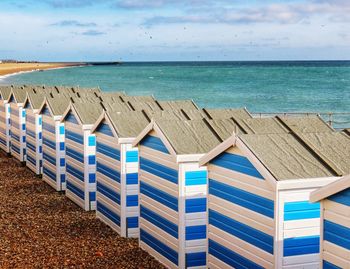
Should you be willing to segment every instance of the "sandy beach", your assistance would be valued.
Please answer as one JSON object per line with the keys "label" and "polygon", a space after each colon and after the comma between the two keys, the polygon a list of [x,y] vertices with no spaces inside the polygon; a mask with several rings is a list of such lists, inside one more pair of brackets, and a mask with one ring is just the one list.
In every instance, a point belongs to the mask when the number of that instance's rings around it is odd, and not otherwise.
{"label": "sandy beach", "polygon": [[0,76],[3,76],[17,73],[22,72],[26,72],[39,70],[43,70],[50,69],[67,67],[79,65],[80,64],[68,63],[0,63]]}

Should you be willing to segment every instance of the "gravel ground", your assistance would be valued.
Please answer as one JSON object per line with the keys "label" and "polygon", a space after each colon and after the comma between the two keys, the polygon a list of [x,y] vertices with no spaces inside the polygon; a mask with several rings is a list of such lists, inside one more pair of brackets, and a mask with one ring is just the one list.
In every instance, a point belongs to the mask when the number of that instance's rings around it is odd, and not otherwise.
{"label": "gravel ground", "polygon": [[13,158],[6,157],[4,153],[0,151],[0,268],[165,268],[144,251],[139,248],[137,240],[121,238],[107,226],[95,218],[94,212],[85,212],[68,199],[62,194],[56,192],[28,169],[22,166]]}

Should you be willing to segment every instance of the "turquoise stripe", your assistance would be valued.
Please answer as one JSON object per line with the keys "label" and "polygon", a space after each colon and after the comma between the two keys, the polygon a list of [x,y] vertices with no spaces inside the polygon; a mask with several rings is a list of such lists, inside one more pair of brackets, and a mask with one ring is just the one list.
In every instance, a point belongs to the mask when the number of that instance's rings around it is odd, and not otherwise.
{"label": "turquoise stripe", "polygon": [[296,202],[288,202],[284,204],[284,219],[285,221],[294,220],[306,219],[315,218],[319,218],[320,216],[320,203],[310,203],[307,201],[298,201]]}
{"label": "turquoise stripe", "polygon": [[186,186],[203,185],[207,184],[207,171],[187,171],[189,172],[185,172],[185,184]]}

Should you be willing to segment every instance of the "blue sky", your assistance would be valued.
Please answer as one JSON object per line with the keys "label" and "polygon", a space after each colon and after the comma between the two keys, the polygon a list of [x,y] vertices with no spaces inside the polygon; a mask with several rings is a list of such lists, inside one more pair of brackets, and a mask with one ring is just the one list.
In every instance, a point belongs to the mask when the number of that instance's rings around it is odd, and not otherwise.
{"label": "blue sky", "polygon": [[135,61],[195,60],[273,60],[350,59],[350,0],[245,0],[72,0],[0,0],[0,58],[12,58],[26,60],[55,61],[108,61],[112,60]]}

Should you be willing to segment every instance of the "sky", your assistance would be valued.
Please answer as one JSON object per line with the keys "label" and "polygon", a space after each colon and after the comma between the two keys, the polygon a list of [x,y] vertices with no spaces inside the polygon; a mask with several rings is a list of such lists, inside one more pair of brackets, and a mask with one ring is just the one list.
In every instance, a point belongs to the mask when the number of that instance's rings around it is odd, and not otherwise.
{"label": "sky", "polygon": [[21,0],[0,0],[0,59],[36,60],[42,61],[191,61],[218,60],[222,61],[263,60],[350,60],[350,0],[202,0]]}

